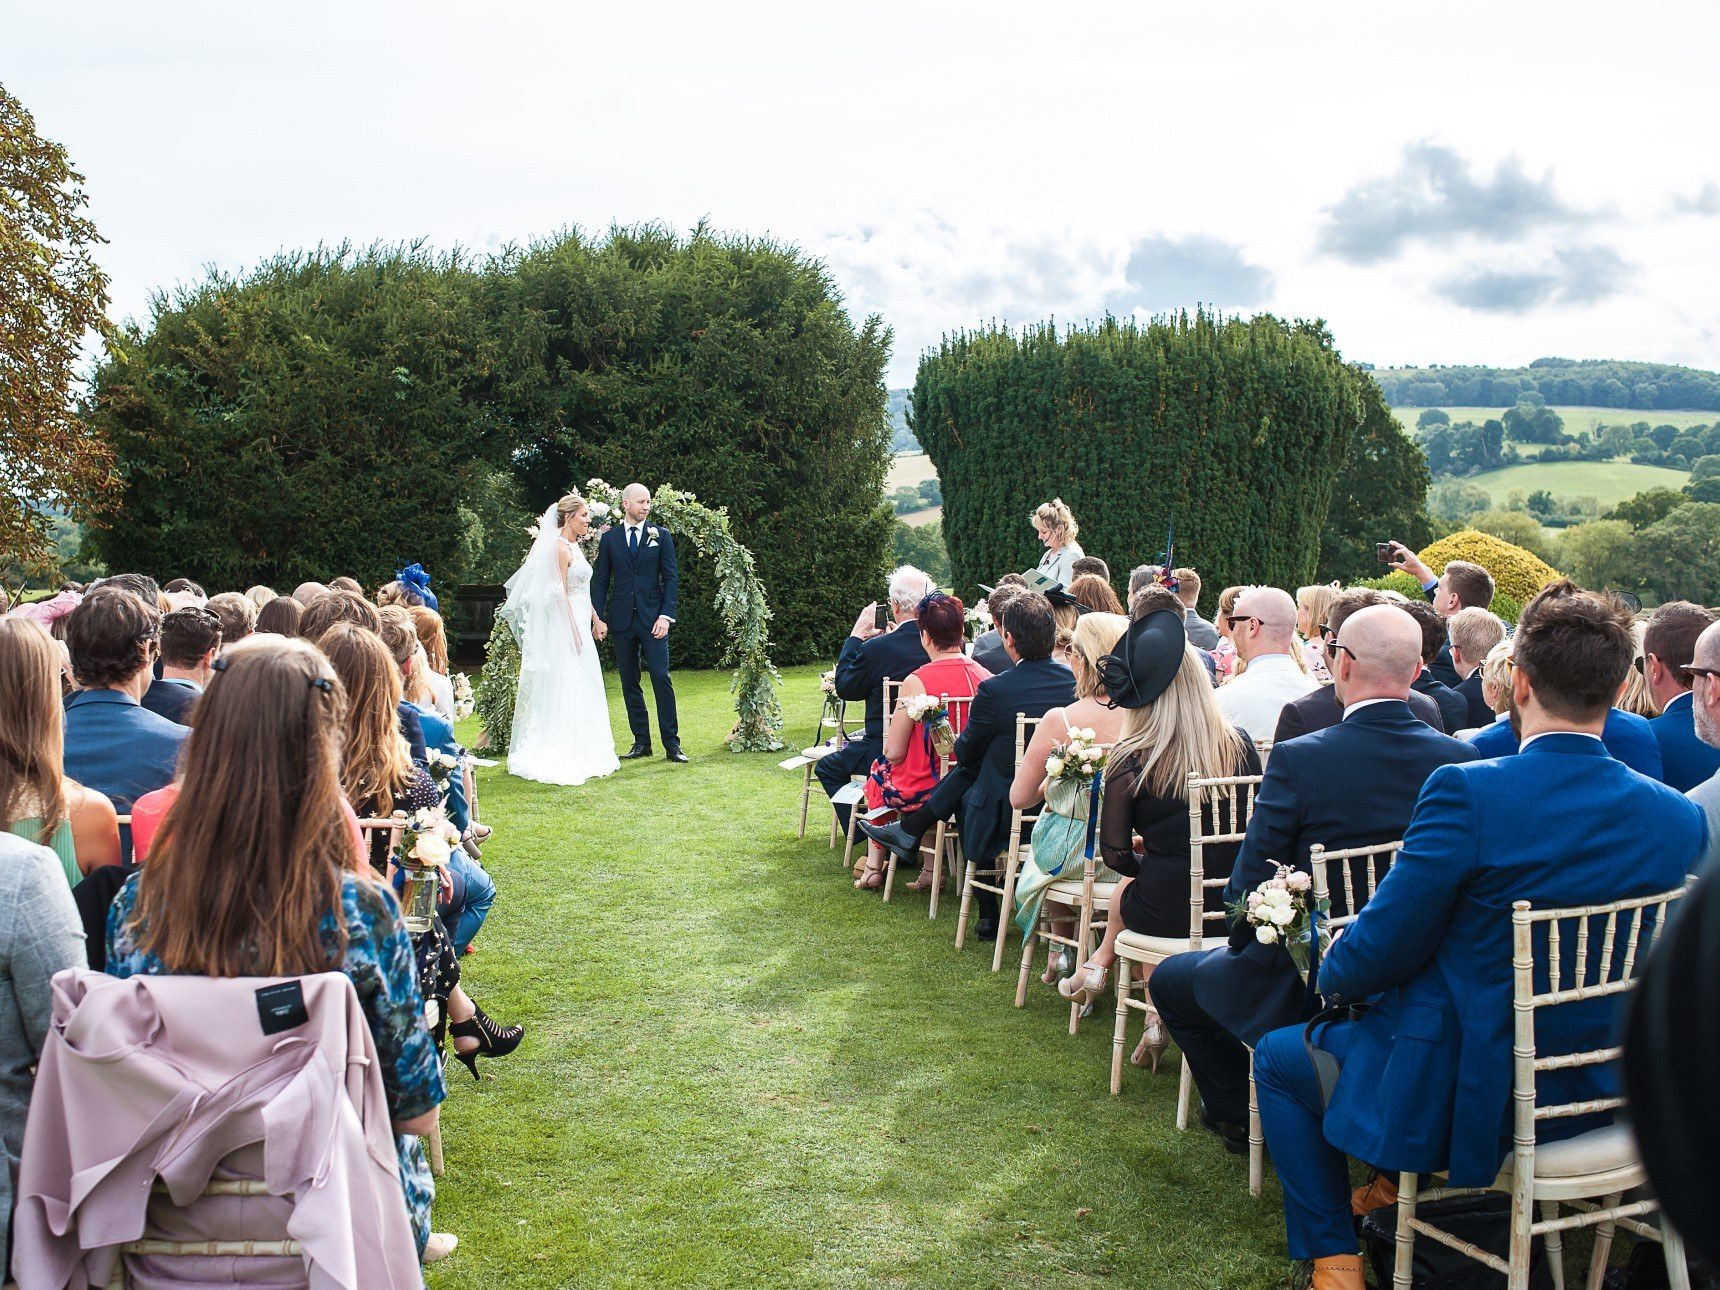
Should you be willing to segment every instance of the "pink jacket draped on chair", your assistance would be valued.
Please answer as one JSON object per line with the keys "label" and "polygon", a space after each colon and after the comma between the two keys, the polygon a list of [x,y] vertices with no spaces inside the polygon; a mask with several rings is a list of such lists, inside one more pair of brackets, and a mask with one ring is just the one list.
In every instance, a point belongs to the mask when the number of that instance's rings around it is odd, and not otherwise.
{"label": "pink jacket draped on chair", "polygon": [[[203,1274],[225,1262],[233,1280],[293,1278],[318,1290],[416,1289],[423,1283],[398,1174],[397,1152],[372,1039],[352,983],[334,971],[295,979],[303,991],[304,1020],[264,1035],[259,990],[281,983],[274,979],[144,975],[121,980],[81,968],[54,977],[53,1025],[41,1058],[25,1134],[13,1244],[13,1270],[22,1290],[108,1285],[119,1244],[150,1236],[170,1240],[297,1240],[304,1257],[129,1256],[131,1285],[180,1285],[173,1266],[192,1257]],[[213,1177],[262,1179],[269,1196],[201,1195]]]}

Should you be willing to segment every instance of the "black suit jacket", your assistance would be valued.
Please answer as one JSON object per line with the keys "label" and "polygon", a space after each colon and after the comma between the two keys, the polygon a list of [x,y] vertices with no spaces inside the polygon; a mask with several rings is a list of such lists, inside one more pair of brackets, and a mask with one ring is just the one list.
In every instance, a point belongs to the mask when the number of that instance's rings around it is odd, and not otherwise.
{"label": "black suit jacket", "polygon": [[[1334,687],[1328,684],[1286,704],[1282,710],[1274,735],[1274,745],[1338,724],[1342,716],[1342,710],[1337,700]],[[1413,715],[1437,731],[1447,733],[1439,707],[1430,697],[1412,691],[1408,697],[1409,708]]]}
{"label": "black suit jacket", "polygon": [[1479,667],[1460,683],[1456,688],[1456,692],[1464,699],[1467,706],[1466,727],[1486,727],[1494,721],[1496,715],[1483,698],[1481,672]]}
{"label": "black suit jacket", "polygon": [[909,621],[897,625],[894,629],[863,641],[854,635],[846,639],[836,663],[834,680],[837,696],[849,702],[865,699],[865,733],[868,738],[883,738],[882,682],[885,678],[902,681],[930,660],[922,646],[917,622]]}
{"label": "black suit jacket", "polygon": [[629,551],[625,525],[615,525],[601,536],[593,577],[592,601],[598,613],[611,631],[649,631],[659,616],[676,617],[678,596],[678,562],[672,536],[659,525],[646,523],[637,554]]}
{"label": "black suit jacket", "polygon": [[962,801],[962,846],[967,858],[988,862],[1007,846],[1011,811],[1009,795],[1014,776],[1014,739],[1017,714],[1040,718],[1052,709],[1075,701],[1072,671],[1059,663],[1046,659],[1021,661],[1010,670],[983,681],[976,690],[965,727],[956,742],[954,756],[959,769],[974,778]]}
{"label": "black suit jacket", "polygon": [[158,677],[153,681],[141,700],[143,707],[179,724],[188,726],[192,724],[190,717],[192,709],[201,693],[201,688],[193,684]]}
{"label": "black suit jacket", "polygon": [[1441,713],[1446,731],[1451,732],[1466,728],[1473,723],[1469,721],[1469,709],[1467,700],[1454,689],[1432,676],[1429,671],[1424,670],[1412,684],[1412,691],[1427,696],[1437,704]]}
{"label": "black suit jacket", "polygon": [[[1432,730],[1410,712],[1405,702],[1370,704],[1343,722],[1274,747],[1257,794],[1249,826],[1225,892],[1226,904],[1241,901],[1282,862],[1306,871],[1312,844],[1341,849],[1402,839],[1423,784],[1438,766],[1478,759],[1472,746]],[[1295,1023],[1304,1016],[1307,991],[1283,947],[1260,945],[1249,927],[1239,919],[1228,946],[1203,955],[1193,975],[1197,1001],[1213,1017],[1250,1046],[1268,1030]],[[1334,896],[1334,913],[1344,913],[1341,888]]]}

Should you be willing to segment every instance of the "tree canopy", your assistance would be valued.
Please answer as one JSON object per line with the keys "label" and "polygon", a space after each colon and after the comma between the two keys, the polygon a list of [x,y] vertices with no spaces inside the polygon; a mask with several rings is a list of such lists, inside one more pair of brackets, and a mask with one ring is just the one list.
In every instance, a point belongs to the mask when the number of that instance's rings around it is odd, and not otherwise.
{"label": "tree canopy", "polygon": [[1535,395],[1552,405],[1655,409],[1720,409],[1720,372],[1657,363],[1541,358],[1524,368],[1499,368],[1476,365],[1386,368],[1371,372],[1393,407],[1432,407],[1447,406],[1512,407],[1524,393]]}

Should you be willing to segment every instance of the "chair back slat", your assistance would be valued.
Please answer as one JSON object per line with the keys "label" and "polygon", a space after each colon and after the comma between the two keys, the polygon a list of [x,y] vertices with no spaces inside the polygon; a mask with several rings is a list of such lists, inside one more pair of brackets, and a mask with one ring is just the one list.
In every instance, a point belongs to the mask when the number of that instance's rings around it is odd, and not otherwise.
{"label": "chair back slat", "polygon": [[[1634,987],[1639,948],[1645,953],[1686,888],[1681,887],[1664,892],[1597,905],[1535,909],[1525,900],[1512,905],[1514,1144],[1521,1167],[1531,1169],[1538,1122],[1615,1110],[1624,1104],[1621,1097],[1604,1097],[1564,1103],[1540,1104],[1537,1099],[1536,1076],[1543,1072],[1572,1070],[1617,1061],[1621,1050],[1614,1046],[1543,1055],[1537,1052],[1535,1017],[1537,1010],[1624,994]],[[1537,962],[1545,967],[1545,989],[1537,985]],[[1620,946],[1618,932],[1621,919],[1628,927]],[[1574,953],[1562,956],[1561,945],[1568,942]],[[1597,921],[1601,924],[1599,937],[1592,934]],[[1536,936],[1542,924],[1546,935]]]}
{"label": "chair back slat", "polygon": [[1253,744],[1258,756],[1262,770],[1265,769],[1275,741],[1268,737],[1253,739]]}
{"label": "chair back slat", "polygon": [[[1379,882],[1403,846],[1401,839],[1349,848],[1329,850],[1317,842],[1310,847],[1309,864],[1315,900],[1331,899],[1331,873],[1334,865],[1342,875],[1345,896],[1344,913],[1326,917],[1327,925],[1334,928],[1345,926],[1354,920],[1374,894]],[[1358,869],[1366,875],[1365,888],[1359,899],[1355,875]]]}
{"label": "chair back slat", "polygon": [[[1019,771],[1024,759],[1026,750],[1038,725],[1043,718],[1017,713],[1014,741],[1014,770]],[[1038,820],[1041,811],[1037,806],[1024,809],[1015,809],[1012,814],[1012,837],[1018,836],[1022,827],[1029,826]]]}
{"label": "chair back slat", "polygon": [[904,682],[901,680],[884,677],[881,684],[883,720],[887,726],[894,714],[899,700],[900,691]]}
{"label": "chair back slat", "polygon": [[[958,736],[965,727],[973,699],[964,697],[952,697],[945,694],[940,696],[947,709],[949,723],[952,731]],[[951,771],[955,763],[953,744],[951,750],[938,756],[940,778]]]}
{"label": "chair back slat", "polygon": [[[1229,874],[1218,877],[1207,877],[1205,850],[1207,846],[1242,841],[1252,814],[1253,796],[1262,779],[1259,775],[1206,777],[1190,772],[1185,783],[1189,814],[1190,896],[1190,949],[1202,949],[1206,922],[1222,923],[1226,917],[1224,910],[1206,911],[1207,890],[1227,886]],[[1211,804],[1211,831],[1207,827],[1202,808]]]}

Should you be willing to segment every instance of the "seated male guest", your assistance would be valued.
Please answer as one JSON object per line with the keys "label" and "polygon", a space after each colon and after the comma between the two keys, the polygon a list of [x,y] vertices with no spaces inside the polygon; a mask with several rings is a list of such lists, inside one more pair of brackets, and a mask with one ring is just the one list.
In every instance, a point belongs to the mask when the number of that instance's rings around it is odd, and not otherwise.
{"label": "seated male guest", "polygon": [[[1273,736],[1274,745],[1337,724],[1344,716],[1335,685],[1321,685],[1308,694],[1284,705]],[[1368,588],[1354,588],[1336,594],[1326,614],[1326,623],[1316,624],[1319,645],[1329,674],[1335,675],[1339,654],[1334,645],[1343,624],[1351,615],[1371,606],[1392,603],[1382,592]],[[1438,705],[1425,695],[1412,691],[1406,697],[1411,713],[1436,731],[1446,733]]]}
{"label": "seated male guest", "polygon": [[[1283,1192],[1291,1258],[1314,1260],[1314,1285],[1322,1290],[1362,1290],[1345,1154],[1393,1173],[1447,1171],[1454,1188],[1490,1185],[1512,1145],[1512,903],[1526,900],[1537,908],[1598,904],[1676,889],[1702,854],[1706,834],[1700,810],[1673,790],[1633,773],[1607,754],[1600,735],[1634,656],[1630,612],[1621,602],[1558,582],[1540,593],[1524,610],[1515,643],[1511,701],[1525,741],[1521,755],[1435,769],[1420,795],[1399,856],[1358,918],[1337,940],[1318,969],[1318,987],[1332,1002],[1372,1002],[1361,1018],[1322,1026],[1315,1042],[1340,1065],[1328,1104],[1298,1025],[1265,1035],[1254,1054],[1259,1111]],[[1618,999],[1597,998],[1563,1004],[1536,1018],[1537,1045],[1549,1055],[1597,1049],[1617,1042]],[[1605,1065],[1545,1073],[1539,1087],[1549,1102],[1605,1099],[1618,1093],[1616,1071]],[[1542,1121],[1537,1140],[1546,1143],[1599,1127],[1612,1117],[1606,1113]]]}
{"label": "seated male guest", "polygon": [[1421,626],[1423,633],[1423,668],[1413,684],[1412,689],[1434,700],[1440,709],[1445,730],[1453,732],[1470,725],[1468,701],[1453,688],[1434,677],[1428,668],[1443,649],[1448,649],[1446,622],[1427,603],[1407,602],[1403,607]]}
{"label": "seated male guest", "polygon": [[[1639,773],[1656,780],[1663,780],[1663,770],[1659,746],[1648,719],[1612,706],[1605,717],[1601,738],[1610,755]],[[1483,759],[1515,755],[1519,747],[1519,717],[1515,707],[1509,707],[1506,720],[1497,720],[1471,737],[1469,743]],[[1515,693],[1514,686],[1506,697],[1509,704]]]}
{"label": "seated male guest", "polygon": [[[864,736],[820,758],[814,767],[818,780],[831,797],[856,775],[865,775],[882,752],[885,716],[882,698],[882,683],[886,678],[901,681],[928,662],[915,616],[920,600],[937,588],[928,575],[908,564],[895,570],[888,583],[889,612],[894,624],[888,629],[878,629],[875,618],[876,605],[868,605],[860,614],[836,661],[834,681],[836,695],[847,702],[865,700]],[[847,827],[847,807],[837,808],[842,827]]]}
{"label": "seated male guest", "polygon": [[[1005,646],[1016,666],[979,684],[970,705],[968,719],[954,746],[955,767],[937,784],[920,808],[902,816],[898,822],[881,826],[862,821],[859,827],[871,840],[912,862],[924,835],[940,821],[959,815],[964,856],[983,865],[1008,847],[1011,814],[1010,791],[1014,775],[1014,740],[1018,713],[1037,718],[1076,699],[1072,670],[1050,659],[1057,627],[1050,602],[1040,593],[1024,593],[1011,602],[1001,623]],[[980,916],[976,934],[983,940],[997,935],[998,909],[995,896],[979,891]]]}
{"label": "seated male guest", "polygon": [[1173,570],[1173,576],[1177,582],[1176,594],[1185,611],[1185,629],[1189,643],[1202,650],[1209,651],[1218,646],[1219,636],[1215,625],[1199,616],[1197,604],[1202,584],[1198,573],[1192,568],[1184,567]]}
{"label": "seated male guest", "polygon": [[1660,748],[1664,783],[1683,793],[1712,777],[1720,767],[1720,750],[1708,746],[1698,737],[1694,725],[1692,679],[1687,670],[1693,660],[1697,640],[1716,619],[1708,610],[1687,601],[1671,601],[1657,608],[1646,626],[1643,639],[1643,665],[1646,684],[1660,715],[1648,721]]}
{"label": "seated male guest", "polygon": [[191,713],[196,701],[209,681],[214,661],[222,645],[221,623],[216,614],[205,607],[190,607],[170,612],[162,617],[160,642],[161,676],[153,680],[141,701],[144,708],[183,725],[192,725]]}
{"label": "seated male guest", "polygon": [[1446,621],[1450,661],[1454,671],[1461,679],[1455,690],[1465,700],[1467,711],[1463,726],[1449,731],[1455,734],[1459,728],[1484,727],[1494,719],[1495,714],[1483,691],[1482,665],[1492,648],[1507,636],[1504,622],[1488,610],[1477,607],[1469,607],[1460,610]]}
{"label": "seated male guest", "polygon": [[1084,555],[1072,562],[1070,567],[1071,585],[1073,589],[1073,581],[1086,574],[1094,574],[1109,584],[1110,574],[1108,563],[1099,557]]}
{"label": "seated male guest", "polygon": [[[1314,842],[1335,850],[1401,839],[1424,781],[1440,766],[1476,759],[1471,747],[1435,731],[1412,714],[1407,703],[1411,681],[1421,668],[1421,627],[1397,606],[1362,607],[1344,620],[1332,652],[1334,684],[1345,716],[1338,724],[1275,746],[1256,796],[1252,818],[1225,892],[1226,905],[1243,900],[1283,862],[1307,872],[1309,851]],[[1233,927],[1227,947],[1177,955],[1160,964],[1149,979],[1149,991],[1165,1027],[1187,1057],[1204,1103],[1202,1118],[1234,1152],[1246,1151],[1248,1050],[1266,1032],[1310,1017],[1316,1005],[1283,946],[1260,944],[1244,921]]]}
{"label": "seated male guest", "polygon": [[993,675],[1009,670],[1014,665],[1003,645],[1000,626],[1005,611],[1009,603],[1026,590],[1024,582],[1002,581],[988,595],[985,603],[995,625],[975,638],[971,658]]}
{"label": "seated male guest", "polygon": [[1299,667],[1291,652],[1301,647],[1295,641],[1296,606],[1290,595],[1280,589],[1269,587],[1249,587],[1238,596],[1233,610],[1226,618],[1237,657],[1246,662],[1246,670],[1226,683],[1218,693],[1219,704],[1230,724],[1244,728],[1254,740],[1271,738],[1283,707],[1286,703],[1309,693],[1318,683]]}
{"label": "seated male guest", "polygon": [[[1482,566],[1466,561],[1449,561],[1441,574],[1435,575],[1423,561],[1400,542],[1389,543],[1393,551],[1391,566],[1416,578],[1421,585],[1426,598],[1442,618],[1450,618],[1462,609],[1469,607],[1490,608],[1495,591],[1493,576]],[[1430,666],[1434,678],[1449,687],[1455,687],[1461,679],[1453,668],[1448,645],[1443,645]]]}
{"label": "seated male guest", "polygon": [[223,592],[209,599],[208,608],[215,613],[221,623],[223,648],[229,648],[252,635],[256,628],[259,607],[244,594],[235,592]]}
{"label": "seated male guest", "polygon": [[[1713,677],[1720,673],[1720,623],[1704,630],[1695,647],[1693,663],[1688,668],[1692,681],[1692,710],[1694,731],[1708,747],[1720,749],[1720,685],[1714,684]],[[1709,857],[1720,855],[1720,774],[1690,789],[1686,795],[1701,807],[1707,816],[1709,832]]]}
{"label": "seated male guest", "polygon": [[191,730],[141,706],[140,700],[149,688],[158,647],[161,614],[133,592],[116,589],[91,593],[66,619],[66,639],[74,676],[80,688],[66,704],[63,772],[72,779],[107,796],[119,814],[129,814],[137,797],[172,782],[181,749]]}

